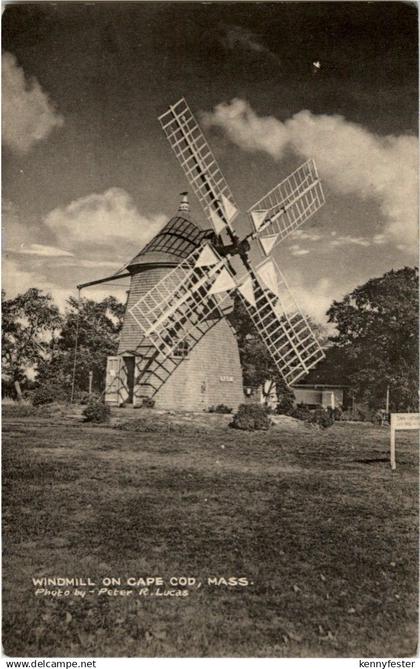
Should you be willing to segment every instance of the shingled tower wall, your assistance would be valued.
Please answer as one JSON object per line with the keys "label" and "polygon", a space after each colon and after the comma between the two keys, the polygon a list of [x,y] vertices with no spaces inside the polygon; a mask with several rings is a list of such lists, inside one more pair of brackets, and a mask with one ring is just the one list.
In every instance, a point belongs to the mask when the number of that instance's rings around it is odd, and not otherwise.
{"label": "shingled tower wall", "polygon": [[187,211],[180,211],[162,230],[129,264],[127,269],[131,272],[131,281],[118,351],[118,380],[106,394],[107,402],[117,404],[128,402],[139,405],[147,398],[153,398],[156,408],[193,411],[205,410],[214,405],[222,403],[235,409],[243,400],[242,375],[236,338],[232,328],[225,318],[206,323],[198,341],[187,351],[181,351],[175,356],[168,358],[158,353],[150,343],[142,337],[138,325],[128,310],[149,290],[207,237],[213,233],[199,229],[190,219]]}

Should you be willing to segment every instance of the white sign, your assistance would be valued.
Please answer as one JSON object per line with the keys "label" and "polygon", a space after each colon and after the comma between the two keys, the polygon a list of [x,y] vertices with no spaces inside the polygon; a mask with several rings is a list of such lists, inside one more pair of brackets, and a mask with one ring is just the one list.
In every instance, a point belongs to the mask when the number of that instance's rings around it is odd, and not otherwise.
{"label": "white sign", "polygon": [[391,414],[391,425],[390,423],[391,430],[390,453],[391,467],[394,471],[396,468],[395,441],[395,430],[420,430],[420,413],[402,413],[400,414]]}
{"label": "white sign", "polygon": [[402,413],[400,414],[391,414],[391,428],[403,430],[407,430],[420,429],[420,413]]}

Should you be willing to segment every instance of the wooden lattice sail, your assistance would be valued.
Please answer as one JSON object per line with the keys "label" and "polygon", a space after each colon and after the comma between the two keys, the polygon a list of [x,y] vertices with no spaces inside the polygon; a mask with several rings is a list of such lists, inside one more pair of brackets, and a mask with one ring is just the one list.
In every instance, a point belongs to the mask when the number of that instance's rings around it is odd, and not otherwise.
{"label": "wooden lattice sail", "polygon": [[200,203],[207,218],[218,234],[222,231],[225,226],[229,226],[237,215],[238,209],[232,193],[216,160],[214,155],[189,107],[184,97],[159,118],[160,123],[173,151],[179,162],[187,179]]}
{"label": "wooden lattice sail", "polygon": [[224,317],[222,309],[228,293],[215,291],[215,287],[225,279],[232,289],[235,285],[225,263],[209,243],[198,248],[158,282],[131,307],[130,312],[143,333],[154,345],[158,351],[171,355],[180,342],[189,336],[191,342],[196,338],[196,334],[206,322]]}
{"label": "wooden lattice sail", "polygon": [[314,162],[311,158],[254,204],[248,211],[256,234],[256,238],[260,241],[262,249],[266,255],[279,243],[316,213],[325,202],[322,186]]}
{"label": "wooden lattice sail", "polygon": [[308,373],[324,356],[323,352],[306,318],[299,308],[285,280],[276,263],[272,260],[267,260],[251,272],[253,298],[245,297],[242,290],[239,294],[256,329],[267,348],[278,370],[288,385],[292,385]]}

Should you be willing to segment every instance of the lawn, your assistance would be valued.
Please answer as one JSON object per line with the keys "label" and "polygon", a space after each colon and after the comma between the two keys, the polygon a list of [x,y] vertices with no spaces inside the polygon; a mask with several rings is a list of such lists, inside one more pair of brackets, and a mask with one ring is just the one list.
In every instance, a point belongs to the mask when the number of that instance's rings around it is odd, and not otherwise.
{"label": "lawn", "polygon": [[[398,469],[392,473],[388,461],[389,430],[366,424],[338,423],[324,432],[287,418],[267,433],[245,433],[228,428],[228,417],[160,415],[155,432],[153,411],[138,432],[85,424],[65,412],[21,415],[7,406],[3,418],[3,640],[5,653],[12,656],[246,656],[250,657],[411,656],[417,649],[417,433],[398,433],[397,446]],[[97,595],[103,577],[121,577],[121,591],[127,578],[162,577],[166,592],[170,577],[196,577],[186,596],[137,595]],[[91,578],[95,592],[58,598],[36,595],[31,579],[54,576]],[[250,585],[208,585],[208,577],[245,577]],[[123,421],[122,410],[113,420]]]}

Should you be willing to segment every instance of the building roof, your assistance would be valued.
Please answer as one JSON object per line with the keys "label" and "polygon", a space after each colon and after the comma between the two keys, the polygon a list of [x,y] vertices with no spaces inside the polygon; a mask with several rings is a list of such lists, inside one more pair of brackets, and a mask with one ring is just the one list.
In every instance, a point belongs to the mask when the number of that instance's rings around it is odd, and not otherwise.
{"label": "building roof", "polygon": [[293,389],[321,389],[319,390],[326,389],[342,389],[349,388],[349,385],[345,384],[338,384],[330,383],[332,384],[304,383],[297,383],[292,386]]}
{"label": "building roof", "polygon": [[128,263],[127,268],[131,273],[141,266],[158,264],[171,265],[175,266],[201,244],[205,238],[211,238],[214,234],[212,230],[203,230],[190,220],[187,213],[183,212],[178,212],[176,216],[170,219],[157,235]]}
{"label": "building roof", "polygon": [[321,385],[341,387],[348,385],[348,379],[346,374],[343,370],[342,357],[342,351],[335,346],[331,346],[325,349],[326,357],[317,364],[297,385],[303,384],[308,385],[317,385],[319,388]]}

